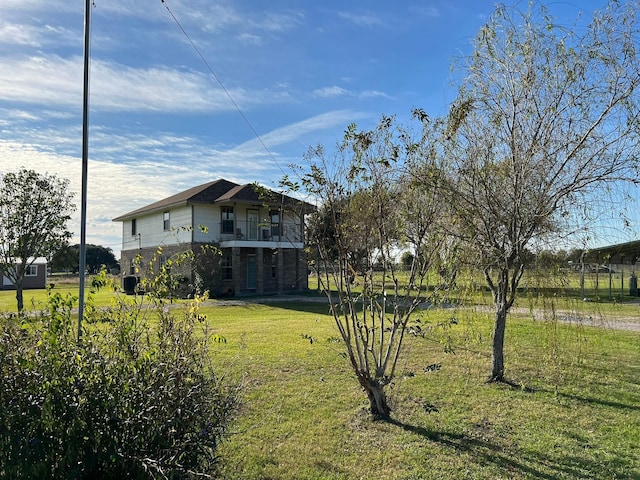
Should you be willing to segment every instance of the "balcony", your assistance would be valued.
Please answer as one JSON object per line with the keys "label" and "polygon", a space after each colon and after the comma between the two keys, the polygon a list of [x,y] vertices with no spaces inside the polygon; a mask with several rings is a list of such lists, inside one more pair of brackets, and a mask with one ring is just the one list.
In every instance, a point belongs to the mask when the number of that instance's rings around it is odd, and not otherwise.
{"label": "balcony", "polygon": [[244,247],[287,248],[303,248],[303,238],[301,226],[294,223],[272,224],[266,224],[248,221],[235,220],[234,222],[228,221],[222,222],[218,225],[220,234],[219,241],[222,247],[240,246]]}

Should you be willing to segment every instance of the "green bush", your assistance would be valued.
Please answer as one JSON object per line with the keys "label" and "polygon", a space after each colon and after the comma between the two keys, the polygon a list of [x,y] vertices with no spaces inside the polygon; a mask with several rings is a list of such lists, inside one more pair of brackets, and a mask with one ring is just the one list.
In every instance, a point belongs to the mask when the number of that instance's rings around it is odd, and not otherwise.
{"label": "green bush", "polygon": [[217,338],[210,334],[205,319],[198,314],[198,300],[181,310],[169,309],[158,304],[156,309],[159,319],[151,328],[143,318],[139,305],[122,303],[106,312],[88,308],[89,315],[99,315],[102,321],[89,324],[79,344],[75,334],[76,319],[72,315],[73,298],[64,298],[57,294],[49,296],[48,312],[38,318],[10,315],[0,318],[0,478],[23,479],[128,479],[157,478],[178,479],[201,478],[215,475],[218,459],[216,452],[237,406],[237,389],[226,385],[215,374],[211,365],[210,342]]}

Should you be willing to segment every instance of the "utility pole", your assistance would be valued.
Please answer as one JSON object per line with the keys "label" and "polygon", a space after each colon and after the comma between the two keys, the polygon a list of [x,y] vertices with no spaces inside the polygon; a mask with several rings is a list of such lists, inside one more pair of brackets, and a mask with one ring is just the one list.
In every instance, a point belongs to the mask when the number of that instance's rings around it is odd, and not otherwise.
{"label": "utility pole", "polygon": [[84,71],[83,94],[83,116],[82,139],[82,176],[81,199],[81,226],[79,256],[79,297],[78,320],[78,344],[82,339],[82,323],[84,312],[85,278],[86,262],[86,231],[87,189],[88,165],[88,148],[89,132],[88,128],[89,108],[89,82],[90,60],[90,42],[91,12],[92,0],[85,0],[84,43]]}

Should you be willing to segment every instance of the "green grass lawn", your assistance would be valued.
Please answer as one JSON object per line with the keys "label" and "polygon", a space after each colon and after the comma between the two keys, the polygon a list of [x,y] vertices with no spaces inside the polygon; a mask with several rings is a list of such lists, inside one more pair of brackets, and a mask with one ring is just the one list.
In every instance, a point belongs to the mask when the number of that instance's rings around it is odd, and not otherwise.
{"label": "green grass lawn", "polygon": [[[26,310],[40,310],[46,306],[47,298],[49,293],[58,293],[65,297],[68,295],[78,298],[79,294],[79,281],[77,276],[58,276],[60,277],[51,276],[48,283],[53,285],[53,289],[27,289],[23,290],[23,295],[24,305]],[[0,293],[0,312],[13,312],[17,311],[17,307],[16,294],[15,290],[2,290]],[[99,306],[106,306],[110,304],[116,293],[113,288],[104,288],[92,294],[96,305]],[[91,279],[87,278],[85,285],[85,296],[88,296],[91,290]],[[112,280],[118,280],[114,276]]]}
{"label": "green grass lawn", "polygon": [[[426,339],[408,337],[396,380],[389,390],[393,410],[391,422],[373,421],[366,412],[367,401],[346,361],[332,320],[324,303],[299,301],[231,306],[208,301],[202,312],[227,343],[215,344],[214,361],[230,381],[243,383],[243,405],[231,433],[220,449],[226,479],[640,479],[640,333],[610,329],[609,319],[639,317],[637,304],[615,301],[578,302],[575,295],[543,297],[529,292],[520,298],[517,311],[508,320],[506,344],[506,374],[514,386],[483,383],[489,372],[492,319],[489,310],[466,308],[426,311],[424,320],[433,327]],[[532,321],[529,309],[571,309],[579,317],[602,319],[594,329],[579,321],[563,324],[551,313],[542,321]],[[15,310],[15,292],[0,292],[0,310]],[[106,289],[96,295],[96,305],[109,304],[115,293]],[[46,292],[25,291],[25,305],[29,294],[36,305],[46,299]],[[472,300],[487,304],[488,294],[477,291]],[[66,292],[66,287],[57,284],[53,291]]]}
{"label": "green grass lawn", "polygon": [[[640,334],[559,324],[553,321],[535,322],[526,317],[510,318],[507,334],[507,375],[516,386],[485,384],[490,358],[491,320],[486,314],[444,311],[428,316],[433,325],[455,314],[459,322],[450,330],[435,329],[430,339],[409,338],[398,378],[390,390],[394,410],[392,423],[371,420],[365,411],[366,400],[341,353],[340,344],[330,341],[337,334],[323,304],[299,303],[209,307],[204,312],[228,342],[218,347],[217,360],[231,378],[242,379],[245,385],[244,405],[233,432],[220,451],[226,463],[226,478],[259,479],[460,479],[533,478],[562,479],[640,478]],[[426,372],[424,367],[440,363],[440,370]],[[455,353],[444,354],[444,344],[452,345]]]}

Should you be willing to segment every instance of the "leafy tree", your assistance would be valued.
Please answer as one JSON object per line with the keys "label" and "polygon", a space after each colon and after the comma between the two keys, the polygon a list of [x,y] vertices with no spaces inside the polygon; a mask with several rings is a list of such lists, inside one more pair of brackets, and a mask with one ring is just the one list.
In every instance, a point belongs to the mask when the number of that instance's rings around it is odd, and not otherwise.
{"label": "leafy tree", "polygon": [[104,266],[108,268],[112,267],[118,263],[111,248],[90,244],[86,246],[86,265],[89,272],[95,274],[99,273],[102,267]]}
{"label": "leafy tree", "polygon": [[78,270],[79,262],[79,249],[78,245],[69,245],[62,248],[53,254],[49,261],[49,266],[53,272],[65,271],[69,272]]}
{"label": "leafy tree", "polygon": [[[98,274],[103,266],[109,268],[117,265],[117,260],[111,248],[92,244],[86,244],[86,266],[88,271],[93,274]],[[52,269],[59,269],[77,271],[79,267],[79,244],[75,244],[61,249],[54,254],[50,262]]]}
{"label": "leafy tree", "polygon": [[410,251],[406,251],[404,252],[403,252],[400,259],[400,263],[403,268],[410,268],[413,262],[414,256]]}
{"label": "leafy tree", "polygon": [[[409,322],[418,307],[428,295],[425,282],[428,267],[441,239],[435,233],[439,215],[439,201],[422,191],[416,192],[403,178],[402,169],[408,160],[418,152],[417,144],[408,130],[395,125],[393,117],[384,117],[373,131],[358,131],[354,124],[349,126],[334,158],[328,158],[322,146],[310,149],[307,155],[310,166],[301,179],[303,186],[312,197],[321,199],[322,203],[311,220],[310,242],[323,266],[319,275],[321,288],[328,298],[330,308],[353,371],[367,395],[371,414],[384,419],[391,414],[385,388],[393,380]],[[403,278],[399,277],[395,256],[400,243],[412,252],[413,258],[408,274]],[[421,200],[420,216],[412,208]],[[374,262],[378,264],[379,272],[373,269]],[[421,228],[415,228],[419,220]]]}
{"label": "leafy tree", "polygon": [[588,28],[565,28],[557,24],[544,7],[530,1],[525,11],[499,6],[478,34],[458,96],[442,129],[443,147],[438,153],[443,161],[438,170],[423,167],[420,175],[425,184],[439,188],[452,210],[452,223],[474,261],[483,270],[486,282],[493,295],[495,314],[490,381],[505,381],[504,346],[507,315],[516,298],[517,289],[529,257],[528,248],[573,231],[577,218],[583,226],[588,224],[589,216],[612,182],[636,177],[638,133],[640,115],[638,89],[640,82],[640,65],[637,50],[637,2],[612,2],[602,11],[596,12]]}
{"label": "leafy tree", "polygon": [[68,191],[69,181],[23,168],[15,173],[5,173],[0,184],[0,271],[15,284],[18,311],[23,310],[23,280],[27,269],[37,257],[49,257],[67,244],[71,234],[67,229],[67,223],[76,206],[72,203],[73,193]]}

